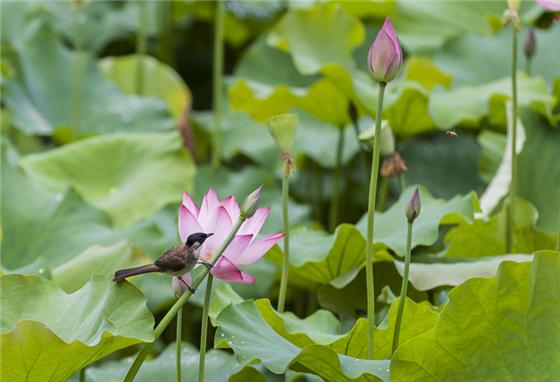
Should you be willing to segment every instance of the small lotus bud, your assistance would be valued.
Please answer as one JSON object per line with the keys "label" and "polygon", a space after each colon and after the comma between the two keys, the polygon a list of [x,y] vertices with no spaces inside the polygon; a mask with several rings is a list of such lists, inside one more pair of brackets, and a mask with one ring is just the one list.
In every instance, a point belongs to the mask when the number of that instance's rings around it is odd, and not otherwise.
{"label": "small lotus bud", "polygon": [[185,285],[188,285],[192,287],[192,277],[190,273],[185,274],[179,278],[178,276],[174,276],[172,279],[172,285],[175,296],[178,298],[183,295],[186,291],[187,290],[187,286]]}
{"label": "small lotus bud", "polygon": [[261,195],[262,185],[256,189],[256,190],[246,197],[244,201],[241,206],[240,213],[245,218],[249,218],[253,216],[257,209],[259,200]]}
{"label": "small lotus bud", "polygon": [[407,204],[406,207],[406,216],[408,220],[410,223],[414,221],[418,216],[420,212],[421,206],[419,191],[418,187],[417,187],[414,192],[411,198]]}
{"label": "small lotus bud", "polygon": [[373,43],[370,48],[368,55],[368,67],[370,72],[376,81],[381,82],[388,82],[394,79],[399,73],[403,64],[403,56],[400,44],[394,29],[389,18],[386,18],[384,25],[378,33]]}
{"label": "small lotus bud", "polygon": [[529,60],[534,55],[536,48],[536,35],[534,29],[531,28],[528,33],[525,40],[524,47],[524,51],[525,55]]}
{"label": "small lotus bud", "polygon": [[267,126],[270,133],[278,146],[282,152],[290,152],[293,144],[298,122],[298,116],[294,114],[282,114],[271,117],[267,119]]}
{"label": "small lotus bud", "polygon": [[507,0],[509,10],[513,12],[517,12],[519,9],[520,4],[520,0]]}

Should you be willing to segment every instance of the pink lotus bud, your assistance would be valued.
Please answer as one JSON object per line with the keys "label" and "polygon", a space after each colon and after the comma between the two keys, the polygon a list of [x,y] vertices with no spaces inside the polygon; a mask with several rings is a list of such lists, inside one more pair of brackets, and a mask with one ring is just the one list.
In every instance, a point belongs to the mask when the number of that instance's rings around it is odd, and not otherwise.
{"label": "pink lotus bud", "polygon": [[542,7],[550,11],[560,11],[560,0],[536,0],[537,3]]}
{"label": "pink lotus bud", "polygon": [[524,44],[524,52],[526,57],[530,59],[534,54],[536,49],[536,35],[534,30],[530,29],[526,37]]}
{"label": "pink lotus bud", "polygon": [[408,220],[410,223],[414,221],[418,216],[420,212],[421,206],[420,197],[418,188],[417,187],[407,205],[406,206],[406,216]]}
{"label": "pink lotus bud", "polygon": [[379,82],[388,82],[394,79],[399,73],[403,64],[403,54],[396,34],[389,18],[387,18],[383,26],[379,32],[370,48],[368,55],[368,67],[375,80]]}
{"label": "pink lotus bud", "polygon": [[256,190],[246,197],[241,207],[240,211],[242,216],[246,218],[252,217],[255,213],[257,209],[259,200],[261,195],[262,187],[263,186],[259,186]]}

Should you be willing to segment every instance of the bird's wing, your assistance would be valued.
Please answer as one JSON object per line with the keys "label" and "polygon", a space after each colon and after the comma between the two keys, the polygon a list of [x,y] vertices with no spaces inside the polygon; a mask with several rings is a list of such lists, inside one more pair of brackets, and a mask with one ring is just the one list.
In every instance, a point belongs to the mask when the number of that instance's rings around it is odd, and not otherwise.
{"label": "bird's wing", "polygon": [[185,264],[185,258],[184,250],[181,245],[172,248],[167,251],[153,263],[167,271],[179,271],[184,268]]}

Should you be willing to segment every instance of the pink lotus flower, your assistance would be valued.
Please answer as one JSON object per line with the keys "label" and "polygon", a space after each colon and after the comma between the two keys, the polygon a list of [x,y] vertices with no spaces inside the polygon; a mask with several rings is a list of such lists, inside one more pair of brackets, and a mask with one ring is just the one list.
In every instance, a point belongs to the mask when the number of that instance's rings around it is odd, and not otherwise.
{"label": "pink lotus flower", "polygon": [[[219,202],[215,189],[211,188],[203,199],[201,206],[197,206],[186,191],[183,195],[183,202],[179,209],[178,224],[180,238],[184,242],[190,234],[198,232],[213,233],[211,237],[205,241],[201,248],[200,259],[208,262],[224,241],[240,215],[240,208],[234,196],[230,196]],[[223,280],[251,284],[255,282],[255,277],[241,270],[238,266],[256,262],[277,242],[282,238],[285,234],[274,234],[266,236],[258,240],[255,239],[266,219],[270,208],[258,208],[253,215],[244,222],[230,244],[211,271],[214,276]]]}
{"label": "pink lotus flower", "polygon": [[403,64],[403,56],[400,44],[395,31],[389,18],[387,17],[381,29],[378,33],[373,43],[370,48],[368,55],[368,68],[375,80],[379,82],[388,82],[394,79],[399,73]]}
{"label": "pink lotus flower", "polygon": [[558,0],[536,0],[537,3],[542,7],[548,10],[553,11],[560,11],[560,1]]}

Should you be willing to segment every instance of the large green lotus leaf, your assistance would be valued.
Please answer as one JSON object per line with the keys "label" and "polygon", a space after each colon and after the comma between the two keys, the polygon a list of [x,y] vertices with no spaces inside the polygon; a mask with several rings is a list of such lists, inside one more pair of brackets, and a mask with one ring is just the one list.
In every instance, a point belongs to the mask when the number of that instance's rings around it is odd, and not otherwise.
{"label": "large green lotus leaf", "polygon": [[[432,93],[429,103],[430,114],[438,127],[448,129],[460,124],[471,127],[478,127],[480,120],[484,117],[488,117],[492,123],[502,126],[506,126],[505,103],[510,98],[511,90],[511,79],[507,77],[474,87],[467,86],[448,91],[441,91]],[[542,78],[536,77],[530,78],[522,72],[518,72],[518,105],[527,106],[550,118],[555,99],[549,93],[546,82]]]}
{"label": "large green lotus leaf", "polygon": [[[417,289],[421,291],[427,291],[442,286],[456,286],[464,282],[469,279],[481,277],[494,277],[500,264],[504,261],[516,261],[518,262],[531,261],[532,255],[515,254],[517,255],[507,255],[486,257],[482,257],[474,259],[458,259],[451,261],[447,258],[428,258],[426,262],[411,262],[409,272],[409,282]],[[404,263],[400,261],[395,261],[395,265],[400,275],[403,275],[404,269]]]}
{"label": "large green lotus leaf", "polygon": [[[172,116],[176,119],[179,119],[189,106],[192,98],[190,91],[180,76],[176,73],[174,69],[150,56],[130,55],[131,56],[113,57],[108,57],[104,58],[98,62],[99,68],[106,78],[110,80],[118,86],[120,90],[127,94],[135,94],[139,95],[159,98],[165,100]],[[138,89],[137,81],[138,75],[138,71],[142,71],[143,75],[142,89]]]}
{"label": "large green lotus leaf", "polygon": [[[254,367],[241,367],[233,355],[224,351],[211,349],[206,354],[205,378],[209,381],[225,382],[250,381],[265,382],[264,377]],[[175,364],[175,343],[172,343],[154,359],[143,364],[135,378],[137,382],[170,381],[175,380],[175,367],[170,367]],[[88,368],[86,372],[86,380],[92,382],[118,382],[123,380],[134,358],[127,358],[123,360],[108,362],[100,365]],[[182,380],[189,381],[198,380],[198,374],[199,352],[191,343],[183,343],[181,353]]]}
{"label": "large green lotus leaf", "polygon": [[231,347],[236,354],[238,360],[244,365],[260,360],[271,372],[278,374],[285,373],[288,368],[299,371],[312,372],[325,380],[334,381],[388,381],[388,373],[389,361],[381,360],[368,360],[355,358],[337,353],[328,347],[314,343],[301,347],[284,337],[268,324],[266,315],[275,313],[270,311],[262,313],[257,304],[271,304],[266,300],[259,300],[256,304],[252,301],[247,301],[234,305],[227,306],[217,318],[216,347]]}
{"label": "large green lotus leaf", "polygon": [[495,278],[470,280],[453,289],[449,294],[449,301],[444,307],[435,326],[428,331],[402,344],[394,355],[391,365],[391,381],[461,381],[465,380],[488,381],[554,381],[560,372],[560,324],[558,320],[560,313],[560,252],[544,251],[535,254],[532,262],[519,263],[503,262]]}
{"label": "large green lotus leaf", "polygon": [[140,291],[128,283],[117,284],[101,276],[94,276],[90,283],[74,293],[69,295],[48,280],[37,276],[6,275],[0,277],[2,318],[0,322],[2,333],[0,337],[1,361],[1,379],[5,381],[40,381],[49,380],[62,381],[67,379],[79,369],[115,351],[136,343],[153,341],[153,318],[146,307],[144,298]]}
{"label": "large green lotus leaf", "polygon": [[111,246],[105,246],[95,245],[90,247],[78,256],[67,262],[56,267],[52,271],[51,279],[54,283],[68,293],[72,293],[84,286],[90,279],[92,274],[98,274],[111,278],[117,269],[130,267],[150,262],[148,258],[138,250],[133,248],[131,244],[125,241],[121,241]]}
{"label": "large green lotus leaf", "polygon": [[477,143],[475,137],[471,134],[459,132],[457,138],[449,137],[442,131],[428,136],[418,137],[412,140],[404,141],[399,148],[400,153],[406,161],[408,170],[403,174],[407,184],[421,183],[437,197],[450,198],[457,194],[463,194],[473,190],[480,194],[484,189],[478,174],[480,155],[480,147]]}
{"label": "large green lotus leaf", "polygon": [[[444,254],[449,257],[460,258],[493,256],[506,254],[505,239],[507,209],[503,209],[489,219],[477,219],[471,222],[462,222],[447,233],[445,240],[448,247]],[[514,208],[514,226],[511,253],[531,253],[538,250],[555,248],[555,237],[546,233],[536,227],[538,212],[530,203],[522,199],[517,199]]]}
{"label": "large green lotus leaf", "polygon": [[[421,213],[414,222],[412,240],[412,248],[421,245],[429,246],[435,243],[439,237],[439,225],[456,224],[465,221],[472,221],[474,213],[478,207],[478,202],[474,193],[462,196],[458,195],[449,200],[435,199],[423,186],[419,187],[421,202]],[[405,214],[405,206],[411,197],[415,187],[408,187],[401,195],[397,202],[388,210],[382,213],[376,213],[374,232],[374,244],[386,246],[391,249],[400,257],[404,257],[406,249],[406,240],[407,222]],[[357,226],[364,237],[367,229],[367,215],[363,216]]]}
{"label": "large green lotus leaf", "polygon": [[29,24],[22,36],[13,47],[15,58],[13,65],[15,75],[5,81],[5,102],[12,115],[12,123],[24,132],[43,135],[49,135],[56,131],[59,139],[67,141],[86,135],[119,131],[140,131],[169,130],[173,128],[174,124],[167,111],[164,102],[158,99],[124,95],[112,84],[103,78],[97,67],[93,56],[89,53],[71,51],[58,40],[51,28],[39,20]]}
{"label": "large green lotus leaf", "polygon": [[551,127],[545,119],[535,113],[524,109],[520,116],[525,127],[527,139],[518,159],[517,192],[522,197],[528,200],[536,206],[539,212],[537,226],[549,232],[557,232],[560,218],[560,166],[558,162],[558,156],[560,152],[560,129]]}
{"label": "large green lotus leaf", "polygon": [[120,134],[94,137],[39,154],[30,155],[22,159],[21,164],[27,173],[41,184],[51,189],[60,191],[70,186],[76,189],[85,200],[108,213],[117,227],[129,225],[142,218],[149,217],[167,204],[180,201],[182,190],[190,188],[194,174],[195,168],[177,133],[138,133],[134,134]]}
{"label": "large green lotus leaf", "polygon": [[334,3],[322,3],[306,9],[292,9],[287,12],[274,28],[268,40],[272,46],[290,52],[294,60],[294,64],[300,73],[310,75],[318,73],[324,65],[335,64],[345,67],[353,66],[352,50],[364,41],[364,28],[360,21],[347,13],[343,8]]}
{"label": "large green lotus leaf", "polygon": [[[438,67],[452,76],[454,87],[482,85],[493,81],[497,78],[503,78],[511,75],[511,28],[505,28],[494,36],[480,36],[469,33],[460,35],[447,43],[443,49],[439,50],[434,59]],[[560,28],[553,24],[549,30],[536,29],[537,49],[532,61],[531,75],[542,76],[549,85],[560,76],[556,66],[560,57],[560,52],[555,48],[560,37]],[[522,47],[527,31],[523,28],[518,37],[520,46],[517,59],[520,70],[526,70],[526,61]],[[484,57],[484,65],[481,65],[481,57]]]}
{"label": "large green lotus leaf", "polygon": [[506,145],[507,138],[505,135],[489,130],[483,130],[477,137],[477,141],[481,147],[479,167],[479,173],[480,177],[485,183],[489,183],[500,166]]}

